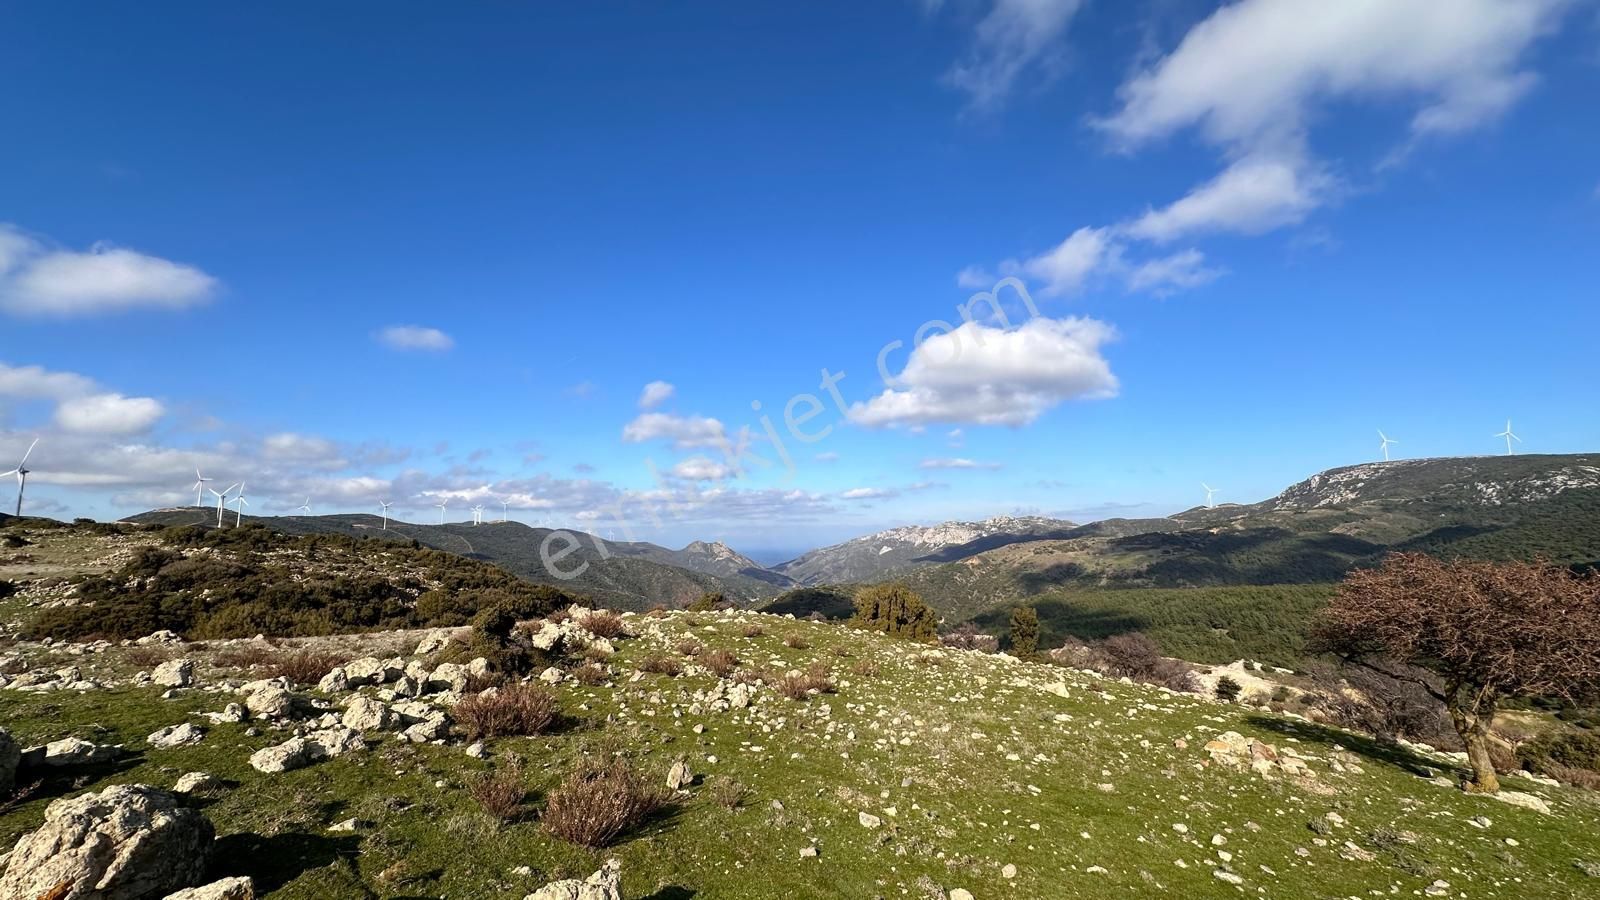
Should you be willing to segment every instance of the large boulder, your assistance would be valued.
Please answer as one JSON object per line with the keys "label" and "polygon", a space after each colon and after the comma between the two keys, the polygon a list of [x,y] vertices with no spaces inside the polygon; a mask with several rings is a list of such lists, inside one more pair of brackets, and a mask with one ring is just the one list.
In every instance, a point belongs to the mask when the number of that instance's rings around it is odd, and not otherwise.
{"label": "large boulder", "polygon": [[425,681],[425,689],[429,691],[451,691],[459,693],[465,690],[469,680],[470,674],[466,667],[455,663],[444,663],[437,666]]}
{"label": "large boulder", "polygon": [[160,729],[147,737],[147,741],[152,747],[164,749],[195,744],[200,742],[204,736],[204,731],[191,723],[183,723]]}
{"label": "large boulder", "polygon": [[152,675],[152,681],[158,685],[168,687],[188,687],[194,683],[195,664],[193,660],[185,658],[164,662],[157,666]]}
{"label": "large boulder", "polygon": [[274,684],[264,684],[246,694],[244,705],[251,716],[260,719],[277,719],[293,717],[302,704],[300,698],[282,686]]}
{"label": "large boulder", "polygon": [[372,657],[363,657],[348,662],[343,666],[349,686],[379,685],[392,681],[400,675],[404,666],[396,666],[390,661],[382,661]]}
{"label": "large boulder", "polygon": [[18,840],[0,880],[0,898],[29,898],[50,897],[54,900],[153,900],[202,882],[214,841],[214,826],[198,811],[181,807],[175,796],[147,785],[114,785],[99,793],[57,800],[47,807],[42,827]]}
{"label": "large boulder", "polygon": [[553,882],[526,896],[525,900],[621,900],[620,874],[621,861],[613,858],[607,861],[602,868],[585,880],[571,879]]}
{"label": "large boulder", "polygon": [[366,744],[360,733],[346,727],[334,727],[312,732],[303,737],[292,738],[280,744],[258,750],[249,757],[249,764],[258,771],[273,774],[298,769],[329,758],[366,749]]}
{"label": "large boulder", "polygon": [[64,738],[39,747],[30,748],[23,753],[22,765],[29,766],[69,767],[101,764],[116,758],[123,752],[120,746],[98,744],[78,738]]}
{"label": "large boulder", "polygon": [[0,728],[0,795],[9,795],[15,785],[15,776],[21,760],[21,748],[15,740],[4,728]]}
{"label": "large boulder", "polygon": [[364,696],[358,695],[349,702],[342,717],[342,725],[357,731],[383,730],[390,727],[394,719],[388,707],[380,701]]}

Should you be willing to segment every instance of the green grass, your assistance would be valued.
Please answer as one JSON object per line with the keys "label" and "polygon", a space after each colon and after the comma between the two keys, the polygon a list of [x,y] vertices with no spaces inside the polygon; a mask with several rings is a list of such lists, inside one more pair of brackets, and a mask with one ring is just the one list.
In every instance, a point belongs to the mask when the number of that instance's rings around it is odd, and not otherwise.
{"label": "green grass", "polygon": [[[1167,655],[1199,663],[1220,664],[1243,658],[1293,668],[1306,662],[1305,644],[1310,620],[1332,595],[1334,585],[1275,585],[1232,587],[1055,592],[1024,601],[1038,610],[1041,627],[1040,648],[1056,647],[1069,635],[1088,641],[1140,630],[1153,638]],[[1011,606],[997,606],[974,619],[983,630],[998,634],[1006,630]]]}
{"label": "green grass", "polygon": [[[760,616],[766,634],[748,639],[731,619],[705,614],[662,619],[660,634],[620,641],[613,685],[558,687],[570,725],[554,735],[494,741],[495,760],[523,756],[531,800],[528,818],[500,827],[477,810],[463,788],[466,778],[495,764],[468,759],[459,747],[414,746],[381,737],[371,750],[284,775],[260,775],[246,766],[248,753],[283,736],[246,737],[241,726],[213,726],[200,746],[162,751],[143,748],[144,734],[227,702],[223,694],[192,693],[164,702],[155,690],[124,689],[73,696],[0,693],[3,720],[27,744],[69,734],[125,743],[141,752],[121,769],[46,785],[41,794],[0,817],[0,845],[36,826],[49,798],[133,780],[168,786],[183,772],[201,769],[237,783],[205,807],[224,843],[217,874],[251,873],[277,898],[521,897],[551,878],[589,874],[610,854],[624,860],[624,896],[722,898],[917,897],[919,877],[981,897],[1234,896],[1238,891],[1212,876],[1219,861],[1210,836],[1223,833],[1245,892],[1284,897],[1344,897],[1419,891],[1438,877],[1474,897],[1575,897],[1600,887],[1573,863],[1600,860],[1600,812],[1592,795],[1509,782],[1549,797],[1558,814],[1548,817],[1425,782],[1404,768],[1411,761],[1354,736],[1138,686],[1107,683],[1067,670],[972,654],[949,654],[938,665],[918,661],[919,647],[835,626]],[[547,837],[536,823],[540,801],[582,752],[623,752],[658,776],[681,754],[699,775],[734,777],[751,790],[744,807],[730,811],[713,804],[702,782],[685,801],[604,852],[583,851]],[[688,632],[708,648],[730,648],[746,665],[781,669],[824,660],[838,678],[838,692],[797,703],[763,691],[752,710],[672,715],[716,681],[708,674],[630,679],[634,662],[671,647]],[[1207,736],[1230,728],[1309,755],[1329,793],[1202,765]],[[1332,810],[1348,821],[1320,848],[1307,824]],[[377,823],[361,835],[328,835],[324,827],[353,816]],[[1337,846],[1348,839],[1377,855],[1371,863],[1341,860]],[[1329,772],[1335,742],[1365,771]],[[880,664],[875,677],[851,674],[861,658]],[[857,824],[862,810],[883,818],[877,831]],[[1492,818],[1483,831],[1463,824],[1475,814]],[[1395,844],[1390,832],[1414,832],[1415,843]],[[805,636],[807,650],[783,645],[790,634]],[[799,850],[815,843],[821,857],[801,860]],[[1053,681],[1066,684],[1066,698],[1044,689]],[[532,878],[511,874],[521,864],[535,869]]]}

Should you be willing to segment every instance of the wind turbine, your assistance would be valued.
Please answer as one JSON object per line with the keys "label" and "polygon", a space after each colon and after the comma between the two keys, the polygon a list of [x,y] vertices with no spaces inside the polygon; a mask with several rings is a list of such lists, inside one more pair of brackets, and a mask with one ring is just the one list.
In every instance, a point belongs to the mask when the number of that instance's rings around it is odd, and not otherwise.
{"label": "wind turbine", "polygon": [[1390,457],[1388,447],[1392,444],[1396,444],[1400,442],[1388,438],[1380,428],[1378,431],[1381,441],[1380,448],[1383,453],[1385,462],[1390,461]]}
{"label": "wind turbine", "polygon": [[225,489],[222,492],[218,492],[214,489],[207,489],[217,497],[217,501],[218,520],[217,527],[221,528],[223,524],[223,520],[225,497],[228,492],[238,485],[234,484]]}
{"label": "wind turbine", "polygon": [[480,525],[482,521],[483,505],[478,505],[471,508],[473,515],[473,525]]}
{"label": "wind turbine", "polygon": [[440,511],[440,523],[442,526],[445,522],[445,510],[448,502],[448,498],[444,498],[436,505]]}
{"label": "wind turbine", "polygon": [[244,497],[244,482],[239,483],[239,492],[233,501],[236,505],[236,528],[240,526],[242,522],[242,507],[248,504]]}
{"label": "wind turbine", "polygon": [[1513,433],[1511,420],[1507,419],[1506,430],[1495,435],[1497,437],[1503,437],[1506,441],[1507,455],[1514,455],[1514,451],[1512,443],[1513,440],[1520,443],[1522,439]]}
{"label": "wind turbine", "polygon": [[1215,508],[1212,499],[1214,494],[1219,491],[1202,482],[1202,486],[1206,493],[1206,504],[1207,508]]}
{"label": "wind turbine", "polygon": [[22,505],[25,488],[26,477],[30,471],[25,465],[27,459],[39,441],[36,437],[23,456],[17,467],[10,471],[0,474],[0,478],[6,475],[17,475],[18,491],[16,509],[16,514],[19,518],[22,513]]}
{"label": "wind turbine", "polygon": [[194,486],[197,491],[196,507],[201,506],[204,487],[205,484],[213,480],[202,476],[198,466],[196,468],[197,481]]}
{"label": "wind turbine", "polygon": [[382,507],[383,525],[383,530],[387,531],[387,513],[392,503],[387,501],[380,501],[380,506]]}
{"label": "wind turbine", "polygon": [[311,515],[311,509],[309,503],[311,498],[308,496],[304,504],[296,509],[303,510],[306,515]]}
{"label": "wind turbine", "polygon": [[502,523],[506,522],[508,519],[509,501],[502,500],[503,513],[502,516]]}

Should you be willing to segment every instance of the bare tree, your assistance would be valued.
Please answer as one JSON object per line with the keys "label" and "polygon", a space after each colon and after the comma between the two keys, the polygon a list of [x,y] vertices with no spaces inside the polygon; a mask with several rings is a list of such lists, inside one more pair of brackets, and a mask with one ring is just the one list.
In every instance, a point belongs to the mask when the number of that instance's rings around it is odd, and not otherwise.
{"label": "bare tree", "polygon": [[[1314,628],[1314,646],[1396,679],[1417,685],[1444,705],[1468,753],[1472,774],[1467,790],[1492,794],[1500,788],[1488,750],[1487,731],[1501,697],[1538,695],[1574,700],[1594,691],[1600,680],[1600,578],[1593,573],[1581,576],[1547,563],[1457,561],[1445,562],[1419,553],[1391,554],[1379,568],[1350,573]],[[1436,672],[1438,681],[1384,666],[1387,659]]]}

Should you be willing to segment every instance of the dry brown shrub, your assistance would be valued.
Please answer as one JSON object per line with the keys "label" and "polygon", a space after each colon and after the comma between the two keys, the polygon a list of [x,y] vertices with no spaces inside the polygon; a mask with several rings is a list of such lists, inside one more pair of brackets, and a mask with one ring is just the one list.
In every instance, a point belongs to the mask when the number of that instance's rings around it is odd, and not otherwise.
{"label": "dry brown shrub", "polygon": [[469,741],[497,737],[541,734],[553,725],[557,717],[558,705],[555,695],[542,685],[513,684],[490,692],[477,693],[464,697],[451,710],[452,716],[465,732]]}
{"label": "dry brown shrub", "polygon": [[486,813],[500,821],[510,821],[519,817],[527,793],[520,766],[510,765],[493,770],[467,780],[467,791]]}
{"label": "dry brown shrub", "polygon": [[347,661],[346,657],[340,654],[326,651],[300,650],[286,657],[276,657],[267,665],[271,677],[284,677],[297,684],[314,685],[334,668]]}
{"label": "dry brown shrub", "polygon": [[151,669],[173,658],[171,652],[163,648],[151,646],[136,646],[127,651],[125,658],[128,662],[142,669]]}
{"label": "dry brown shrub", "polygon": [[608,610],[595,610],[584,615],[579,621],[579,625],[587,631],[598,637],[610,639],[620,636],[624,629],[624,622],[621,616],[615,612]]}
{"label": "dry brown shrub", "polygon": [[784,638],[783,643],[792,649],[802,650],[810,648],[810,643],[802,636],[795,634],[790,634]]}
{"label": "dry brown shrub", "polygon": [[277,655],[271,648],[253,643],[249,645],[230,647],[219,651],[213,658],[213,664],[218,667],[248,669],[265,665]]}
{"label": "dry brown shrub", "polygon": [[543,827],[558,838],[586,847],[595,848],[607,846],[631,828],[638,826],[652,813],[664,806],[668,798],[666,790],[623,759],[604,760],[589,758],[580,762],[577,768],[559,785],[550,792],[541,820]]}
{"label": "dry brown shrub", "polygon": [[576,667],[570,673],[574,680],[582,684],[592,686],[598,685],[607,681],[609,677],[608,671],[603,665],[590,661]]}
{"label": "dry brown shrub", "polygon": [[702,665],[719,677],[726,677],[735,669],[739,661],[736,655],[724,648],[702,652],[698,660]]}
{"label": "dry brown shrub", "polygon": [[655,604],[645,613],[646,617],[654,619],[661,619],[666,617],[668,612],[665,606],[661,604]]}
{"label": "dry brown shrub", "polygon": [[761,636],[765,634],[765,630],[763,626],[759,624],[748,624],[742,627],[742,635],[746,638],[753,638]]}
{"label": "dry brown shrub", "polygon": [[735,673],[732,680],[736,683],[752,685],[765,682],[769,682],[773,679],[769,673],[761,669],[742,669]]}
{"label": "dry brown shrub", "polygon": [[687,638],[676,644],[675,648],[678,653],[684,656],[695,656],[701,653],[704,648],[700,643],[691,638]]}
{"label": "dry brown shrub", "polygon": [[852,667],[853,674],[863,677],[874,677],[880,674],[881,670],[881,664],[875,660],[869,659],[859,659]]}
{"label": "dry brown shrub", "polygon": [[728,776],[719,776],[711,780],[709,787],[709,792],[714,802],[725,809],[732,810],[739,808],[747,799],[749,792],[744,784]]}
{"label": "dry brown shrub", "polygon": [[683,669],[682,663],[678,659],[659,653],[654,653],[644,658],[638,665],[639,671],[675,677],[681,674]]}

